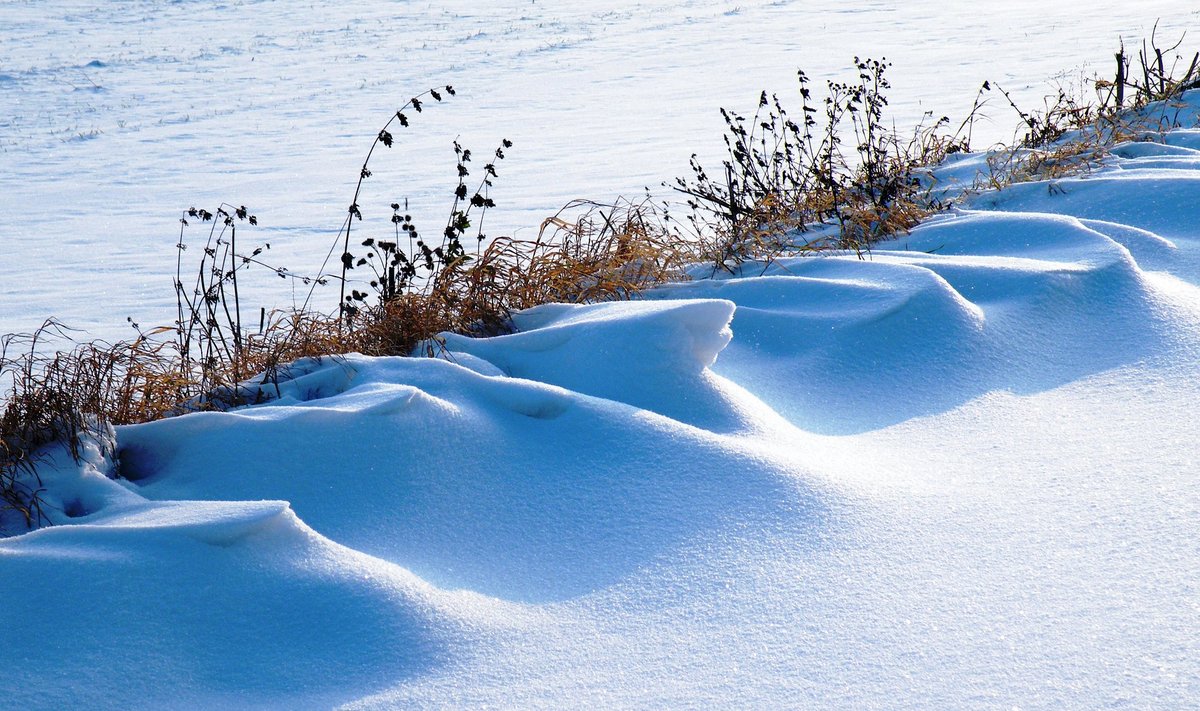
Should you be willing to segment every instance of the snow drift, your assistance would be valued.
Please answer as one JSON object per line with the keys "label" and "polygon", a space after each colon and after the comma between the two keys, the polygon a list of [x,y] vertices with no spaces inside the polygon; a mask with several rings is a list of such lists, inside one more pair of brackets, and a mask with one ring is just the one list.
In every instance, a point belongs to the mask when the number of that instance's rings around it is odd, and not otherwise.
{"label": "snow drift", "polygon": [[1200,177],[1194,132],[1178,131],[1156,143],[1125,144],[1094,174],[983,192],[867,256],[783,259],[744,267],[740,276],[670,284],[633,303],[540,307],[517,316],[518,333],[490,339],[447,338],[445,359],[333,358],[301,364],[272,404],[119,428],[112,443],[94,442],[81,465],[49,452],[44,479],[59,525],[0,541],[0,658],[11,682],[4,701],[23,708],[235,705],[289,707],[528,706],[969,707],[1192,706],[1200,697],[1200,508],[1194,423],[1200,420],[1200,241],[1194,196]]}

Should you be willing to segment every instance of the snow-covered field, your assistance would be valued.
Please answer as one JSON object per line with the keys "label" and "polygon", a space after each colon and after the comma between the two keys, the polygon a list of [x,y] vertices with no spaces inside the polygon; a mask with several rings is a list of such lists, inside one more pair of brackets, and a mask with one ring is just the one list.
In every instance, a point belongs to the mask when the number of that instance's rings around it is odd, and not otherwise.
{"label": "snow-covered field", "polygon": [[[87,452],[81,468],[60,455],[41,470],[58,525],[0,541],[0,706],[18,708],[396,707],[923,708],[1192,708],[1200,706],[1200,494],[1195,424],[1200,418],[1200,129],[1122,147],[1094,174],[983,193],[862,259],[786,259],[731,277],[661,287],[640,302],[540,307],[517,316],[518,333],[493,339],[449,338],[450,360],[347,358],[303,365],[274,404],[122,428]],[[717,133],[690,112],[787,82],[758,75],[755,63],[812,65],[799,28],[832,22],[833,10],[700,2],[600,11],[490,10],[514,27],[506,39],[420,5],[382,5],[313,9],[271,4],[123,4],[115,15],[39,4],[0,6],[1,97],[28,102],[4,128],[0,317],[9,328],[34,321],[33,302],[111,326],[125,304],[153,310],[171,276],[174,209],[201,194],[289,210],[256,209],[274,239],[321,237],[306,253],[324,253],[357,152],[396,85],[382,67],[465,90],[438,114],[518,141],[510,167],[519,215],[539,214],[564,198],[638,186]],[[859,31],[837,35],[835,53],[890,54],[898,86],[908,70],[963,83],[963,103],[997,64],[987,40],[1072,67],[1084,38],[1107,58],[1112,34],[1152,21],[1155,9],[1029,7],[995,10],[917,3],[902,11],[867,6]],[[86,98],[48,88],[95,58],[96,136],[83,141],[51,135]],[[664,99],[612,103],[623,92],[647,92],[664,65]],[[982,159],[968,155],[943,168],[943,178],[973,177]],[[401,13],[422,19],[381,30],[377,20]],[[325,83],[362,73],[366,86],[341,83],[350,99]],[[381,55],[401,35],[413,58]],[[637,118],[654,105],[687,117]],[[696,44],[731,37],[721,55]],[[925,63],[902,70],[904,46]],[[1195,21],[1164,5],[1159,15]]]}

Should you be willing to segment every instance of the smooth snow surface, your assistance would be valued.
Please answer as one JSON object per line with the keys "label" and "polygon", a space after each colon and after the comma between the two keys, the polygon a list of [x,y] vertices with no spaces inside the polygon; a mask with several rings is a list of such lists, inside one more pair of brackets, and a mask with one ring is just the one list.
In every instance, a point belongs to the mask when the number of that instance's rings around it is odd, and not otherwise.
{"label": "smooth snow surface", "polygon": [[[1127,144],[1089,175],[980,193],[869,255],[777,260],[715,279],[703,270],[630,303],[543,306],[517,315],[517,334],[482,340],[449,337],[446,359],[342,358],[296,363],[271,404],[120,428],[86,444],[77,463],[60,450],[46,451],[39,470],[53,526],[0,539],[0,652],[6,708],[854,708],[1193,708],[1200,705],[1200,250],[1200,132],[1180,129],[1150,142]],[[970,179],[975,154],[941,168],[944,184]],[[192,3],[147,12],[150,33],[167,29],[154,12],[184,12]],[[34,7],[10,4],[1,11],[33,25]],[[172,29],[220,48],[220,33]],[[17,193],[52,181],[42,172]],[[283,7],[255,3],[266,19]],[[21,532],[10,515],[0,529]]]}

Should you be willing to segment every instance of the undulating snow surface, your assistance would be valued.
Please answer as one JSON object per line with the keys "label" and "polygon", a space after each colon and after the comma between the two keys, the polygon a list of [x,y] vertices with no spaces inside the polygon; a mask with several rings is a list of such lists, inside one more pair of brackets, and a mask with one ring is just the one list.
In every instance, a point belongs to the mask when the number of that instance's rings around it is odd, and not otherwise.
{"label": "undulating snow surface", "polygon": [[[1186,708],[1200,704],[1200,494],[1195,423],[1200,420],[1200,219],[1200,131],[1179,129],[1148,143],[1126,144],[1092,174],[980,193],[869,255],[782,259],[718,279],[702,271],[635,302],[534,308],[517,316],[517,334],[482,340],[449,337],[447,359],[343,358],[297,363],[272,404],[124,427],[88,445],[78,466],[62,452],[48,452],[42,479],[56,525],[0,541],[0,658],[13,708],[316,707],[419,707]],[[963,178],[983,157],[968,155],[940,169],[944,185]]]}
{"label": "undulating snow surface", "polygon": [[[706,270],[630,303],[543,306],[517,315],[517,334],[479,341],[449,336],[447,359],[345,358],[297,363],[272,404],[223,413],[200,413],[117,430],[87,443],[80,462],[48,450],[39,470],[53,526],[0,540],[0,706],[27,709],[538,707],[781,708],[1188,708],[1200,705],[1200,234],[1200,130],[1177,129],[1150,142],[1121,145],[1098,171],[978,194],[861,260],[851,256],[779,260],[716,278]],[[534,4],[502,43],[448,18],[437,36],[426,5],[376,6],[354,25],[350,7],[293,9],[293,4],[128,3],[108,14],[40,3],[0,5],[0,93],[41,107],[5,117],[0,226],[13,259],[1,262],[0,323],[24,323],[32,314],[22,288],[51,305],[75,285],[96,320],[111,321],[111,303],[95,296],[160,272],[170,246],[112,278],[106,259],[147,249],[149,214],[219,175],[298,210],[273,236],[312,228],[345,185],[328,177],[328,157],[361,144],[325,80],[346,76],[315,59],[322,51],[363,72],[370,101],[392,98],[376,65],[397,11],[428,21],[410,35],[437,47],[410,60],[433,74],[466,46],[487,77],[513,76],[528,89],[560,64],[597,91],[645,90],[635,76],[592,71],[588,51],[653,68],[652,39],[684,52],[714,27],[775,30],[795,5],[715,2],[617,10],[600,26],[592,9],[540,28],[553,12]],[[48,85],[95,58],[104,65],[86,73],[116,94],[136,129],[114,130],[120,112],[100,111],[95,138],[58,143],[67,107],[47,111]],[[969,23],[918,36],[978,61],[967,8],[912,4]],[[594,166],[570,178],[557,158],[525,167],[527,185],[583,185],[608,169]],[[255,95],[231,58],[271,62],[284,81]],[[190,109],[165,68],[213,70]],[[942,184],[957,190],[987,164],[971,154],[938,169]],[[282,140],[293,120],[304,147],[265,142],[243,163],[244,130]],[[632,121],[617,134],[657,161],[660,146]],[[581,142],[583,154],[624,175],[631,160]],[[561,148],[572,132],[550,118],[527,129]],[[1005,38],[1043,37],[1045,22],[987,28]],[[889,9],[867,6],[866,27],[884,27]],[[317,128],[344,133],[308,154]],[[100,191],[72,170],[109,179]],[[1192,124],[1200,94],[1178,116]]]}

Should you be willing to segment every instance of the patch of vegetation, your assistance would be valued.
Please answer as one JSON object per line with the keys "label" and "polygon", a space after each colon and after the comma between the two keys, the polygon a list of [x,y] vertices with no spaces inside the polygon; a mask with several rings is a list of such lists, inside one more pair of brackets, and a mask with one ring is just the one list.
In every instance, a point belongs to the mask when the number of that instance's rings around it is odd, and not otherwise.
{"label": "patch of vegetation", "polygon": [[[1056,94],[1046,97],[1042,109],[1026,111],[1017,106],[1007,91],[995,83],[985,82],[979,96],[994,89],[1020,117],[1020,129],[1011,144],[988,152],[988,167],[980,187],[998,189],[1013,183],[1055,179],[1086,172],[1099,165],[1115,145],[1129,141],[1152,140],[1168,130],[1178,127],[1178,98],[1187,90],[1200,88],[1200,53],[1195,53],[1187,63],[1176,53],[1183,38],[1170,47],[1158,48],[1153,34],[1134,56],[1128,53],[1123,42],[1115,56],[1116,67],[1113,79],[1094,78],[1088,86],[1060,87]],[[1165,60],[1168,55],[1175,57],[1169,66]]]}
{"label": "patch of vegetation", "polygon": [[[797,73],[801,102],[799,118],[793,120],[776,95],[761,94],[755,114],[750,118],[724,109],[726,158],[719,173],[712,174],[692,156],[690,178],[677,178],[673,189],[686,196],[691,232],[699,238],[700,256],[719,270],[733,271],[745,261],[769,258],[779,253],[849,250],[862,254],[875,242],[911,228],[927,215],[944,207],[932,197],[917,172],[944,159],[948,154],[969,149],[967,140],[947,132],[948,117],[917,127],[911,137],[903,138],[886,126],[887,61],[855,58],[856,80],[849,82],[827,82],[825,96],[818,101],[803,70]],[[813,229],[828,227],[812,237],[804,236]]]}

